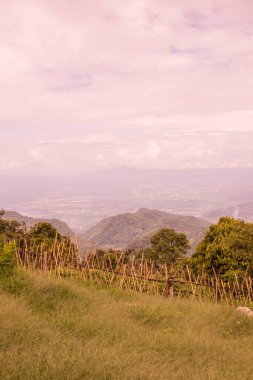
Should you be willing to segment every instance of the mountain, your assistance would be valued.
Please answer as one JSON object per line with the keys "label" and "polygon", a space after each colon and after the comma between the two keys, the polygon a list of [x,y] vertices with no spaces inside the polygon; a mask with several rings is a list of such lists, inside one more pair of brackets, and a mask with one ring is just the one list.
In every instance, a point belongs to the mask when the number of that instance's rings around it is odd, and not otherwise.
{"label": "mountain", "polygon": [[246,202],[248,203],[238,204],[240,205],[230,207],[217,209],[206,214],[205,216],[208,220],[213,221],[217,221],[220,217],[225,216],[232,217],[243,220],[253,222],[253,202]]}
{"label": "mountain", "polygon": [[103,220],[86,232],[80,235],[80,241],[84,242],[88,241],[100,247],[107,248],[111,247],[119,249],[123,249],[129,247],[143,248],[149,245],[149,236],[162,228],[173,228],[178,232],[182,232],[186,234],[189,240],[193,250],[198,242],[202,239],[204,234],[209,227],[209,223],[202,219],[196,217],[171,214],[162,211],[143,208],[134,213],[126,213],[110,217]]}
{"label": "mountain", "polygon": [[75,235],[74,234],[70,227],[64,222],[57,219],[47,219],[35,218],[22,215],[14,211],[5,211],[5,213],[3,217],[3,219],[8,220],[15,220],[19,222],[24,222],[27,227],[29,228],[40,222],[44,222],[49,223],[58,230],[61,234],[67,236],[72,237]]}

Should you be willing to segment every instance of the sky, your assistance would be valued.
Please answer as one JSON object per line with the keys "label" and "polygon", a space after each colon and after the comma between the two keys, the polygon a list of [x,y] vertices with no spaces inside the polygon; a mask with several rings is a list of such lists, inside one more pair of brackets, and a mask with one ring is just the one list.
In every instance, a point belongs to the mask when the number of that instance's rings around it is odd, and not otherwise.
{"label": "sky", "polygon": [[144,169],[163,169],[241,167],[253,166],[253,0],[176,0],[0,0],[0,174],[9,173],[76,174],[122,166]]}

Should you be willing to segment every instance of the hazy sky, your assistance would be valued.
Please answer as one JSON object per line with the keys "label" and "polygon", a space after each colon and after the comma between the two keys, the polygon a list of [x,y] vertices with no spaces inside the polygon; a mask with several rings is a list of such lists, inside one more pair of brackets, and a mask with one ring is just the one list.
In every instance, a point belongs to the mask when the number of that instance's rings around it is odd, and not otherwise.
{"label": "hazy sky", "polygon": [[75,173],[123,165],[141,168],[163,168],[239,166],[253,166],[253,0],[245,0],[70,0],[0,0],[0,173],[11,171],[50,173]]}

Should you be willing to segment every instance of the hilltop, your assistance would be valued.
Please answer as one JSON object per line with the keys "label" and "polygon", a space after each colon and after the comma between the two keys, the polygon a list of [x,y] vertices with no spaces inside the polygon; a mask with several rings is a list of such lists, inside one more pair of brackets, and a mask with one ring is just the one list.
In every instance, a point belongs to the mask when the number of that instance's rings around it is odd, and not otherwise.
{"label": "hilltop", "polygon": [[59,233],[65,236],[73,237],[74,233],[68,225],[68,224],[60,220],[56,219],[49,219],[37,218],[21,215],[20,213],[13,211],[5,211],[5,215],[4,213],[3,219],[8,220],[15,220],[21,223],[25,223],[25,225],[29,228],[40,222],[44,222],[49,223],[59,231]]}
{"label": "hilltop", "polygon": [[110,248],[123,249],[129,247],[134,247],[139,248],[146,247],[149,243],[149,236],[155,232],[162,228],[173,228],[178,232],[182,232],[186,234],[193,249],[199,241],[203,238],[204,234],[209,227],[209,223],[203,219],[191,216],[187,216],[171,214],[161,211],[142,208],[134,213],[126,213],[110,217],[103,220],[79,237],[82,242],[87,241],[104,248]]}

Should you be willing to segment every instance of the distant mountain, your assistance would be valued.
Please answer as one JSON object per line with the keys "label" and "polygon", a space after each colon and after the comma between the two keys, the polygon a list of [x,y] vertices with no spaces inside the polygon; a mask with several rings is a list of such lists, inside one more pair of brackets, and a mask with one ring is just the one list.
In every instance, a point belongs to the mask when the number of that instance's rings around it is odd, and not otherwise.
{"label": "distant mountain", "polygon": [[22,215],[14,211],[5,211],[5,215],[4,213],[3,219],[10,220],[15,220],[19,222],[24,222],[28,228],[29,228],[40,222],[45,222],[49,223],[58,230],[60,234],[71,237],[75,236],[74,235],[74,234],[70,227],[64,222],[57,219],[47,219],[35,218]]}
{"label": "distant mountain", "polygon": [[225,208],[221,208],[210,212],[205,215],[206,218],[211,221],[217,221],[220,217],[224,216],[233,217],[235,218],[253,222],[253,202],[248,202],[239,205]]}
{"label": "distant mountain", "polygon": [[172,228],[179,232],[183,232],[187,235],[193,250],[196,245],[202,238],[209,226],[208,222],[202,219],[196,217],[171,214],[157,210],[143,208],[134,213],[126,213],[110,217],[103,220],[80,236],[80,241],[90,242],[100,247],[107,248],[111,247],[121,249],[132,247],[141,248],[150,245],[149,236],[162,228]]}

